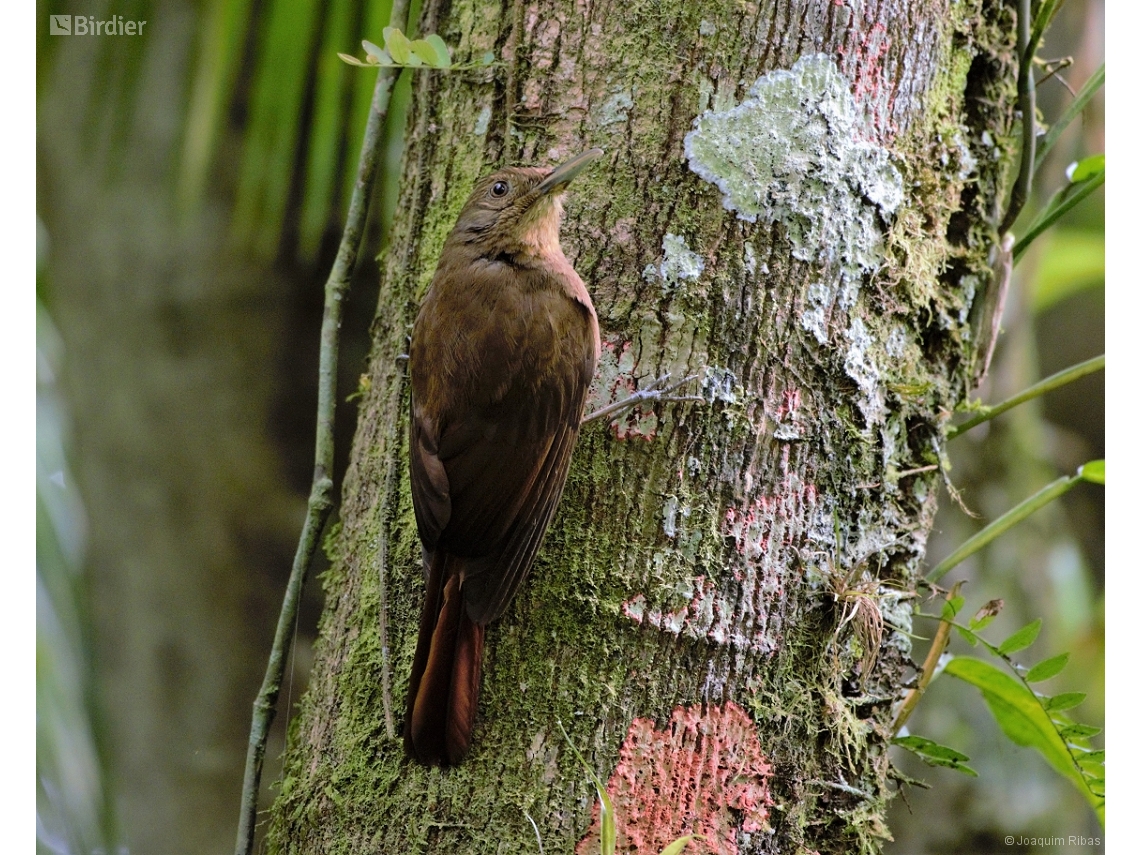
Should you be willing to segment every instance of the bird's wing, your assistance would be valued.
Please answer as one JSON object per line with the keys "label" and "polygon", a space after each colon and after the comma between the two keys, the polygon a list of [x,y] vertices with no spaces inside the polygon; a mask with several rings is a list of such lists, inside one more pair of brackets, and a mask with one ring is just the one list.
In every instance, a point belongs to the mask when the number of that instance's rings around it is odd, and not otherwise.
{"label": "bird's wing", "polygon": [[[459,298],[440,293],[423,328],[413,334],[413,395],[418,387],[433,406],[412,405],[412,492],[420,536],[428,553],[438,547],[465,558],[464,594],[470,618],[482,624],[499,617],[530,567],[561,494],[597,356],[593,312],[559,291],[505,286],[501,279],[482,302],[471,297],[480,291],[480,276],[475,274],[461,293],[464,311],[440,311],[442,302]],[[446,388],[416,373],[430,364],[440,377],[452,378]],[[446,330],[437,320],[446,315],[452,325]],[[499,271],[496,276],[515,276],[514,271]]]}

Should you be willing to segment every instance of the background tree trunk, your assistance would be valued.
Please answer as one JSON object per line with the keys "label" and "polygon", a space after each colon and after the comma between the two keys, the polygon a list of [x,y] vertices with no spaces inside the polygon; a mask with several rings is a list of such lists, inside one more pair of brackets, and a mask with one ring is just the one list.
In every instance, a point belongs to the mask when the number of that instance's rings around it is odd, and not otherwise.
{"label": "background tree trunk", "polygon": [[[1008,155],[1014,73],[1011,11],[992,2],[629,2],[484,4],[427,0],[419,29],[442,34],[461,59],[495,49],[504,66],[481,73],[417,76],[400,205],[384,267],[372,362],[325,586],[328,600],[314,671],[271,822],[271,850],[294,852],[538,852],[532,816],[546,851],[597,852],[595,794],[558,731],[558,721],[608,784],[618,819],[619,851],[655,852],[681,833],[700,832],[712,852],[874,851],[887,836],[889,714],[908,672],[911,591],[934,511],[943,424],[973,382],[973,309],[986,298],[991,227]],[[444,240],[475,178],[502,162],[552,163],[595,144],[607,149],[605,159],[574,184],[562,244],[594,295],[605,342],[592,400],[601,405],[662,374],[692,375],[708,403],[664,406],[583,429],[564,498],[531,577],[504,618],[488,630],[482,700],[470,758],[455,770],[424,769],[406,760],[386,721],[399,730],[423,584],[406,479],[406,385],[397,359]],[[874,633],[875,613],[888,623],[881,641]]]}
{"label": "background tree trunk", "polygon": [[[50,238],[44,296],[65,342],[61,383],[74,424],[75,480],[61,488],[81,495],[87,512],[88,540],[82,584],[91,612],[94,675],[119,837],[108,841],[141,853],[188,855],[231,848],[252,699],[263,668],[304,503],[313,433],[312,421],[283,414],[312,412],[316,384],[283,383],[280,375],[314,377],[321,302],[306,269],[296,264],[287,272],[234,247],[226,234],[233,159],[203,208],[190,213],[177,205],[174,189],[192,47],[205,26],[192,9],[174,0],[162,0],[131,11],[152,21],[145,39],[49,37],[42,43],[38,123],[38,210]],[[307,660],[304,639],[296,652]]]}

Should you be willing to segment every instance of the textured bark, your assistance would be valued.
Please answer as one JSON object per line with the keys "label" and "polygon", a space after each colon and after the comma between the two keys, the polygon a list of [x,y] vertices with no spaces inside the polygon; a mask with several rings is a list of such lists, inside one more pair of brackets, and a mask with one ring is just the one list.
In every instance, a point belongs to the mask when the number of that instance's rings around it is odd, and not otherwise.
{"label": "textured bark", "polygon": [[[691,848],[718,852],[875,851],[888,833],[882,818],[891,791],[886,729],[909,663],[909,601],[933,514],[945,419],[967,391],[974,364],[972,318],[986,297],[991,218],[1008,157],[1013,74],[1010,13],[990,2],[628,2],[487,4],[426,2],[420,30],[440,33],[462,58],[497,50],[505,65],[483,74],[423,74],[416,78],[400,209],[384,268],[372,363],[326,587],[328,601],[315,670],[271,822],[273,852],[538,852],[531,816],[547,851],[597,851],[593,790],[558,731],[560,720],[614,796],[620,851],[652,852],[689,830],[707,838]],[[607,149],[604,160],[574,185],[563,230],[563,246],[592,291],[602,326],[604,355],[592,395],[599,406],[665,372],[696,375],[707,404],[669,404],[583,430],[561,506],[531,577],[504,618],[488,629],[483,693],[470,758],[446,773],[409,763],[385,727],[385,705],[402,710],[423,584],[406,480],[406,388],[398,355],[445,238],[474,179],[501,162],[552,163],[595,144]],[[766,186],[732,158],[761,149],[779,158],[781,174]],[[882,643],[842,617],[856,605],[888,621]]]}

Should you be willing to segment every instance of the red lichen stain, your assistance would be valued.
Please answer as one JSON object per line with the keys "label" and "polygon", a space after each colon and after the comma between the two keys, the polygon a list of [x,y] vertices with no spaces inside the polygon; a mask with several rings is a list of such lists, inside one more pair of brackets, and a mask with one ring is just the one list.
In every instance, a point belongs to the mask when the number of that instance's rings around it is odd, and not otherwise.
{"label": "red lichen stain", "polygon": [[[702,836],[688,845],[684,852],[737,855],[739,834],[766,831],[772,801],[769,784],[772,767],[762,752],[754,724],[741,707],[728,701],[723,708],[698,705],[675,708],[668,726],[659,732],[651,719],[634,719],[620,751],[619,761],[606,787],[614,806],[618,853],[655,855],[677,838],[690,833]],[[593,826],[576,848],[577,855],[592,855],[599,851],[600,811],[595,803]]]}
{"label": "red lichen stain", "polygon": [[[849,53],[854,64],[849,73],[854,82],[854,99],[868,109],[875,129],[883,140],[891,139],[898,131],[890,117],[893,110],[895,95],[894,86],[887,78],[886,64],[892,43],[886,28],[881,22],[853,34],[851,47],[839,46],[835,52],[846,59]],[[864,26],[870,22],[870,11],[864,13]],[[857,12],[854,17],[853,26],[859,26]]]}
{"label": "red lichen stain", "polygon": [[802,403],[802,399],[801,390],[797,388],[790,388],[784,390],[780,404],[777,410],[777,419],[782,422],[794,420]]}

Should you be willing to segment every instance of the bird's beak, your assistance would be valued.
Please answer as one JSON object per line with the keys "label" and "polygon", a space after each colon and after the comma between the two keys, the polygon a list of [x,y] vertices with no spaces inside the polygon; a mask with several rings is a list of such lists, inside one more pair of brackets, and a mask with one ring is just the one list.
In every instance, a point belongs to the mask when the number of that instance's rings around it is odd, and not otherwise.
{"label": "bird's beak", "polygon": [[601,148],[593,148],[570,159],[557,167],[537,186],[536,191],[540,197],[560,192],[586,167],[604,153]]}

